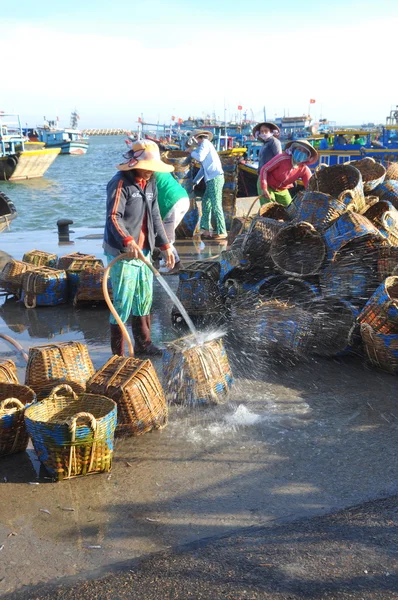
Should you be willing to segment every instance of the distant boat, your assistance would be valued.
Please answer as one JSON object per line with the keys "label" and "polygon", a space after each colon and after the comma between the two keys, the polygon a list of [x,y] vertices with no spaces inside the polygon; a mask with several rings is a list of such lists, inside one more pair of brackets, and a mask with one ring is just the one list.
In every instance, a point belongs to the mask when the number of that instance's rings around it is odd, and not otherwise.
{"label": "distant boat", "polygon": [[0,191],[0,232],[4,231],[5,229],[9,227],[10,222],[17,217],[17,212],[15,206],[11,200],[6,196],[6,194]]}
{"label": "distant boat", "polygon": [[71,120],[69,128],[58,128],[58,120],[45,120],[44,126],[33,129],[27,129],[26,132],[31,142],[40,142],[44,143],[46,148],[60,148],[61,154],[83,155],[87,152],[89,140],[81,131],[77,129],[77,122],[79,117],[76,111],[71,112]]}
{"label": "distant boat", "polygon": [[19,114],[12,114],[0,113],[0,180],[13,181],[41,177],[46,171],[59,154],[60,150],[59,148],[46,149],[43,144],[36,143],[32,146],[24,135],[21,127]]}

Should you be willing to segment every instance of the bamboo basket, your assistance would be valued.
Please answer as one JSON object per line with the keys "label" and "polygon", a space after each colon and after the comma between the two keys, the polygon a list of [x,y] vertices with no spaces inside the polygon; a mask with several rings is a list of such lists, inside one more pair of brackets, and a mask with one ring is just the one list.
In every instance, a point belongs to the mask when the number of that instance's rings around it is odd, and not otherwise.
{"label": "bamboo basket", "polygon": [[[80,274],[78,286],[73,302],[74,306],[83,303],[100,303],[105,302],[102,286],[105,269],[98,265],[85,268]],[[108,277],[108,293],[112,299],[112,295],[111,280]]]}
{"label": "bamboo basket", "polygon": [[377,265],[379,277],[380,281],[382,282],[388,277],[392,275],[398,275],[398,247],[386,246],[388,247],[381,247],[379,250]]}
{"label": "bamboo basket", "polygon": [[398,334],[398,276],[391,276],[386,279],[377,289],[369,300],[360,314],[357,320],[361,323],[368,323],[376,333],[391,334]]}
{"label": "bamboo basket", "polygon": [[398,162],[394,162],[390,164],[389,165],[385,176],[385,180],[398,180]]}
{"label": "bamboo basket", "polygon": [[311,224],[319,231],[325,230],[338,218],[347,211],[347,207],[345,203],[329,195],[320,192],[308,191],[303,194],[298,204],[294,221],[299,222],[306,222]]}
{"label": "bamboo basket", "polygon": [[[198,261],[189,265],[180,272],[177,296],[187,311],[190,316],[202,316],[210,314],[219,314],[223,309],[223,302],[218,284],[220,273],[220,263],[213,261]],[[173,315],[177,314],[173,309]]]}
{"label": "bamboo basket", "polygon": [[279,300],[281,302],[293,303],[299,305],[305,305],[319,297],[320,295],[319,285],[308,282],[302,279],[291,277],[283,277],[283,279],[275,285],[271,294],[271,298]]}
{"label": "bamboo basket", "polygon": [[353,204],[359,209],[364,203],[364,194],[362,178],[360,171],[353,166],[348,164],[343,165],[324,166],[316,171],[311,178],[308,185],[308,190],[321,192],[332,196],[344,202],[348,205]]}
{"label": "bamboo basket", "polygon": [[92,254],[87,254],[76,252],[78,253],[72,253],[59,257],[57,267],[58,269],[67,271],[71,266],[79,267],[83,263],[88,260],[92,261],[93,260],[99,260]]}
{"label": "bamboo basket", "polygon": [[39,267],[42,266],[46,267],[55,268],[56,267],[58,258],[56,254],[49,253],[42,251],[34,249],[24,254],[22,261],[29,263]]}
{"label": "bamboo basket", "polygon": [[116,433],[123,435],[139,435],[155,429],[162,429],[167,425],[168,417],[168,410],[163,390],[151,361],[138,359],[130,357],[126,358],[117,356],[113,356],[102,368],[97,371],[87,384],[87,391],[96,394],[107,396],[116,402],[118,409],[118,421]]}
{"label": "bamboo basket", "polygon": [[271,244],[270,254],[274,264],[283,274],[296,277],[314,275],[318,273],[324,261],[326,252],[325,244],[321,236],[310,223],[301,222],[289,225],[280,231]]}
{"label": "bamboo basket", "polygon": [[12,360],[6,360],[0,363],[0,383],[4,383],[19,384],[16,365]]}
{"label": "bamboo basket", "polygon": [[373,190],[384,181],[386,174],[386,170],[384,166],[380,163],[376,162],[372,157],[366,157],[360,160],[352,161],[349,164],[359,170],[361,174],[363,183],[363,188],[365,193],[369,193]]}
{"label": "bamboo basket", "polygon": [[37,268],[32,264],[21,261],[11,260],[4,267],[0,274],[0,287],[9,294],[11,294],[19,298],[22,291],[22,276],[28,271],[33,271]]}
{"label": "bamboo basket", "polygon": [[361,335],[366,354],[368,359],[371,364],[389,373],[396,375],[398,374],[398,334],[384,334],[375,332],[369,324],[363,323],[360,328]]}
{"label": "bamboo basket", "polygon": [[368,208],[364,215],[369,220],[375,225],[383,237],[387,239],[393,246],[398,246],[398,212],[390,202],[384,201],[379,201]]}
{"label": "bamboo basket", "polygon": [[288,211],[286,207],[283,206],[277,202],[269,202],[260,207],[259,214],[262,217],[273,219],[280,221],[289,222],[291,218]]}
{"label": "bamboo basket", "polygon": [[87,381],[91,378],[95,371],[86,345],[79,342],[70,341],[53,344],[47,344],[30,348],[28,361],[26,370],[25,383],[34,390],[40,399],[47,395],[54,386],[63,382],[68,384],[78,392],[85,391]]}
{"label": "bamboo basket", "polygon": [[378,196],[380,200],[389,201],[398,211],[398,181],[394,179],[387,179],[387,176],[383,183],[378,186],[372,192],[372,194]]}
{"label": "bamboo basket", "polygon": [[211,405],[224,403],[228,398],[233,382],[233,377],[222,339],[213,339],[198,345],[194,336],[188,336],[167,344],[163,356],[163,377],[166,396],[167,401],[191,406],[196,405]]}
{"label": "bamboo basket", "polygon": [[320,356],[330,357],[349,352],[354,343],[353,339],[358,311],[353,305],[346,301],[330,298],[318,298],[306,306],[308,310],[314,317],[314,332],[311,349],[311,353]]}
{"label": "bamboo basket", "polygon": [[61,385],[54,388],[48,397],[42,401],[31,405],[25,411],[25,422],[35,450],[40,461],[57,481],[74,477],[110,471],[112,462],[114,443],[114,436],[117,420],[117,407],[114,401],[101,395],[87,394],[76,395],[69,385]]}
{"label": "bamboo basket", "polygon": [[220,257],[220,275],[219,280],[221,284],[222,284],[234,268],[239,266],[243,258],[243,254],[242,250],[238,248],[236,249],[231,248],[230,250],[222,251]]}
{"label": "bamboo basket", "polygon": [[247,232],[251,224],[253,217],[250,216],[246,217],[234,217],[232,220],[231,227],[229,231],[227,240],[228,246],[232,245],[238,237]]}
{"label": "bamboo basket", "polygon": [[25,386],[11,383],[0,383],[0,457],[20,452],[24,452],[28,445],[29,436],[26,430],[24,419],[25,406],[34,402],[36,397],[33,390]]}
{"label": "bamboo basket", "polygon": [[77,253],[60,257],[58,264],[58,268],[65,269],[68,282],[69,294],[69,298],[73,300],[78,289],[81,275],[87,268],[103,268],[104,266],[102,260],[98,259],[93,255],[88,255]]}
{"label": "bamboo basket", "polygon": [[349,244],[353,245],[359,243],[357,251],[361,248],[363,252],[365,248],[376,249],[387,243],[379,231],[365,216],[349,211],[344,214],[335,221],[324,233],[324,239],[326,243],[328,260],[332,260],[338,252],[340,252],[345,245]]}
{"label": "bamboo basket", "polygon": [[286,227],[286,223],[269,218],[263,217],[255,217],[253,220],[249,229],[242,247],[242,251],[244,255],[248,256],[251,260],[255,260],[259,258],[264,258],[269,255],[272,242],[281,230]]}
{"label": "bamboo basket", "polygon": [[38,267],[33,271],[29,271],[24,274],[22,278],[22,298],[26,308],[34,308],[37,306],[55,306],[61,304],[66,303],[68,298],[68,292],[66,271],[58,270],[47,267]]}

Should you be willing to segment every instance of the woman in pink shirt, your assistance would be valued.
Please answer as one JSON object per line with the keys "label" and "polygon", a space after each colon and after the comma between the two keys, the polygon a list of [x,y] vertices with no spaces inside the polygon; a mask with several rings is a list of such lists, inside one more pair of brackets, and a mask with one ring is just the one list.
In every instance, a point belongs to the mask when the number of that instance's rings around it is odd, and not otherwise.
{"label": "woman in pink shirt", "polygon": [[287,207],[292,201],[289,190],[297,180],[301,179],[306,189],[312,174],[308,165],[315,163],[318,159],[318,152],[305,140],[295,140],[287,143],[284,152],[276,156],[263,166],[260,172],[260,183],[263,194],[259,201],[261,205],[271,202],[277,202]]}

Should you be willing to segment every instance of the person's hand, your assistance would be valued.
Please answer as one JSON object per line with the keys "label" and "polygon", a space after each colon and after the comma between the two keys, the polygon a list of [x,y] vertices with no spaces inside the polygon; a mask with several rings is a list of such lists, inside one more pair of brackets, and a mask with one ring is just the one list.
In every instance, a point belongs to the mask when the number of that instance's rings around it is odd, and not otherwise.
{"label": "person's hand", "polygon": [[193,152],[194,148],[195,147],[189,146],[186,148],[186,151],[190,154]]}
{"label": "person's hand", "polygon": [[173,269],[175,265],[175,257],[173,252],[171,248],[167,248],[169,249],[162,251],[162,255],[164,260],[166,263],[166,267],[170,269]]}
{"label": "person's hand", "polygon": [[135,241],[133,240],[128,243],[126,247],[126,252],[132,256],[130,257],[135,259],[139,258],[140,251],[139,247]]}
{"label": "person's hand", "polygon": [[272,200],[271,199],[270,193],[266,190],[263,189],[262,192],[262,196],[268,200]]}

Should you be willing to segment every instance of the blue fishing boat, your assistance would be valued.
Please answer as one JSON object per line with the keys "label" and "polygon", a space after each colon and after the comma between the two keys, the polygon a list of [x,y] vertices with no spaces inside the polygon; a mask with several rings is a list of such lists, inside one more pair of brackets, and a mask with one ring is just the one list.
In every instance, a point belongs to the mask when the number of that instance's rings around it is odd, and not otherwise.
{"label": "blue fishing boat", "polygon": [[44,126],[25,130],[31,142],[40,142],[44,143],[46,148],[60,148],[60,153],[64,154],[81,155],[87,152],[89,142],[88,137],[84,135],[77,128],[77,121],[79,117],[76,111],[73,111],[71,115],[70,128],[58,128],[58,120],[45,120]]}

